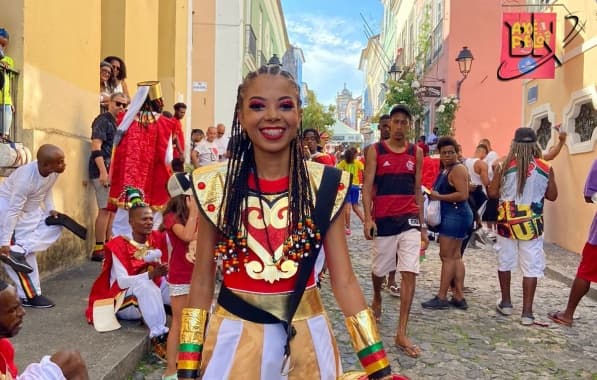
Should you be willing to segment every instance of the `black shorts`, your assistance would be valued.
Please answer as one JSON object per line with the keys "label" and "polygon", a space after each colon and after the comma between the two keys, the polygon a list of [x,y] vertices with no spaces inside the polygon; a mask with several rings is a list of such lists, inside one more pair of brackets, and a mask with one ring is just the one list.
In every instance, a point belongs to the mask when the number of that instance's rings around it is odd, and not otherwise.
{"label": "black shorts", "polygon": [[485,211],[482,217],[482,221],[492,222],[496,222],[497,220],[497,212],[499,203],[499,199],[488,199]]}

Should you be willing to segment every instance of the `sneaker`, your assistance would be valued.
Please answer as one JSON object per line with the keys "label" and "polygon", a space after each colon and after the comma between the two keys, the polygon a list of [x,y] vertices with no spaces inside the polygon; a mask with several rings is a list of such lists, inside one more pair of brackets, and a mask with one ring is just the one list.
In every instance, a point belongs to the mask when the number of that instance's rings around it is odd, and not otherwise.
{"label": "sneaker", "polygon": [[487,239],[494,243],[497,242],[497,235],[492,231],[488,231],[486,234]]}
{"label": "sneaker", "polygon": [[50,308],[55,306],[54,302],[52,301],[48,298],[42,295],[37,295],[32,298],[21,298],[21,303],[23,307],[42,308]]}
{"label": "sneaker", "polygon": [[90,259],[91,261],[100,262],[102,262],[104,259],[104,251],[103,249],[99,249],[97,250],[93,250]]}
{"label": "sneaker", "polygon": [[351,236],[352,232],[350,228],[346,228],[345,231],[346,236]]}
{"label": "sneaker", "polygon": [[168,334],[166,333],[155,337],[151,337],[151,345],[152,353],[155,357],[161,361],[166,362],[166,347]]}
{"label": "sneaker", "polygon": [[458,301],[453,297],[448,301],[450,305],[458,309],[462,310],[466,310],[468,309],[468,305],[465,299],[463,298],[462,300]]}
{"label": "sneaker", "polygon": [[15,272],[26,273],[32,273],[33,269],[27,262],[25,258],[25,251],[21,247],[17,246],[12,246],[10,249],[9,254],[0,254],[0,260],[2,261],[12,268]]}
{"label": "sneaker", "polygon": [[421,303],[421,306],[426,309],[438,310],[441,309],[448,309],[450,304],[449,304],[448,300],[440,300],[437,295],[435,297],[428,301]]}
{"label": "sneaker", "polygon": [[505,316],[511,316],[513,312],[513,308],[512,304],[508,303],[505,303],[500,300],[499,300],[496,305],[496,310],[501,314]]}
{"label": "sneaker", "polygon": [[534,325],[535,321],[534,316],[532,315],[524,315],[522,316],[521,317],[521,324],[525,326],[527,326]]}

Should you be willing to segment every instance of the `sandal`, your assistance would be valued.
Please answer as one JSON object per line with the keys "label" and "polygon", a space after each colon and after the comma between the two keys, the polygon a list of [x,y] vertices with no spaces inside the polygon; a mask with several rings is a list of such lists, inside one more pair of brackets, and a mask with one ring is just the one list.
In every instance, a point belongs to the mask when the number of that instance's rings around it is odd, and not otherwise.
{"label": "sandal", "polygon": [[408,346],[404,345],[396,344],[396,347],[401,351],[408,356],[412,358],[417,358],[421,355],[422,351],[420,347],[419,346],[415,344]]}
{"label": "sandal", "polygon": [[567,321],[561,318],[560,315],[560,311],[555,311],[547,314],[548,318],[554,322],[568,327],[572,327],[572,321]]}
{"label": "sandal", "polygon": [[399,297],[400,295],[400,288],[397,284],[393,284],[388,287],[388,291],[390,294],[391,295],[395,297]]}

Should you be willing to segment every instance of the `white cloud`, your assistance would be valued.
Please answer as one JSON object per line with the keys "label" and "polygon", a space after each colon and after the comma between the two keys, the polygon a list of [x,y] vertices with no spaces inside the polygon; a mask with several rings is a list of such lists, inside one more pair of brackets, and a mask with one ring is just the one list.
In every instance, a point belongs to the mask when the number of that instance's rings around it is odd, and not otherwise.
{"label": "white cloud", "polygon": [[356,98],[362,92],[363,74],[358,69],[359,60],[361,51],[364,47],[364,43],[354,36],[356,30],[360,30],[357,25],[352,24],[350,20],[337,17],[324,17],[308,14],[286,14],[286,20],[287,28],[291,43],[301,48],[304,54],[306,62],[303,66],[303,79],[308,85],[310,89],[314,90],[320,102],[324,104],[335,104],[335,97],[337,92],[341,91],[345,82],[348,88]]}

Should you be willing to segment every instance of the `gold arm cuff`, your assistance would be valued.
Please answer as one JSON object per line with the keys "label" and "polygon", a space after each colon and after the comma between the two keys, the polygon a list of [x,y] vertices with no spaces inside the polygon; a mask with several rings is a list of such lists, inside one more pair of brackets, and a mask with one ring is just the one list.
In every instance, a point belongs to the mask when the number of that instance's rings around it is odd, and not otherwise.
{"label": "gold arm cuff", "polygon": [[188,343],[201,345],[204,341],[205,329],[209,314],[207,310],[195,308],[184,308],[182,312],[180,339],[180,344]]}
{"label": "gold arm cuff", "polygon": [[372,310],[368,308],[363,310],[352,316],[350,316],[345,319],[345,323],[353,344],[355,351],[358,352],[376,343],[381,341],[374,318]]}

